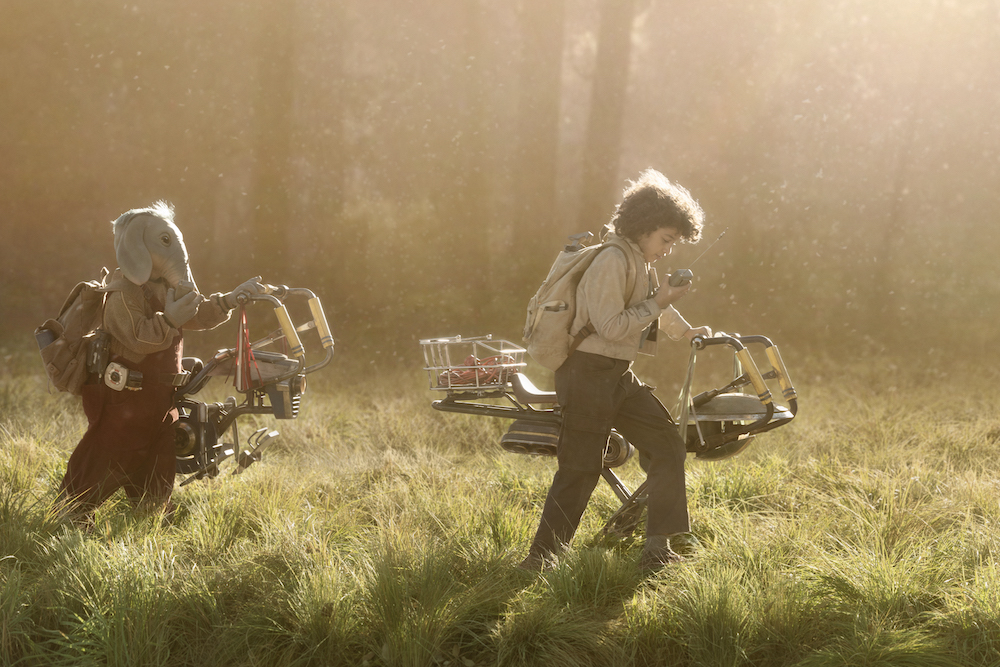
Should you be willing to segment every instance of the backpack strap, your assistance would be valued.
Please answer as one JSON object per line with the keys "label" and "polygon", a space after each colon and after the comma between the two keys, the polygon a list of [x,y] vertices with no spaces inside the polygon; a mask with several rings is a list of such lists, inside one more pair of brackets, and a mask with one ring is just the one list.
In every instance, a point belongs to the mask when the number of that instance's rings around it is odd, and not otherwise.
{"label": "backpack strap", "polygon": [[104,324],[104,315],[106,303],[107,303],[110,272],[107,267],[102,267],[101,271],[100,286],[98,290],[102,292],[101,311],[101,327],[103,330]]}
{"label": "backpack strap", "polygon": [[[624,295],[624,302],[627,308],[629,299],[634,291],[637,278],[637,268],[630,248],[627,246],[625,241],[620,242],[610,239],[604,242],[605,247],[597,252],[601,252],[605,249],[611,247],[618,248],[624,255],[626,262],[626,289]],[[567,352],[571,355],[585,339],[597,332],[592,322],[588,321],[586,325],[580,329],[571,342]]]}
{"label": "backpack strap", "polygon": [[109,293],[107,288],[110,272],[106,267],[102,267],[99,285],[96,290],[101,294],[100,309],[100,322],[95,330],[95,335],[90,344],[90,349],[87,356],[88,373],[96,373],[99,377],[103,375],[110,360],[111,336],[105,326],[106,305]]}
{"label": "backpack strap", "polygon": [[623,238],[621,242],[611,240],[609,246],[616,247],[624,254],[626,261],[626,290],[624,296],[626,306],[628,306],[628,300],[635,288],[637,277],[637,268],[631,248],[627,244]]}

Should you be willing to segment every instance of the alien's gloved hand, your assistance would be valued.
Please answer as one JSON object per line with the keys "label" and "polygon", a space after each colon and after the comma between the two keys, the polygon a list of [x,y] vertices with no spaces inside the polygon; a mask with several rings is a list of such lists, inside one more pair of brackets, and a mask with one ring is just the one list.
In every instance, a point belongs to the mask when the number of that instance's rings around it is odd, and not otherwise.
{"label": "alien's gloved hand", "polygon": [[195,316],[198,310],[198,306],[204,298],[198,293],[193,291],[186,294],[175,300],[175,288],[169,288],[166,294],[163,314],[168,324],[174,328],[180,328]]}
{"label": "alien's gloved hand", "polygon": [[261,283],[261,276],[258,276],[246,281],[230,292],[223,296],[224,305],[231,310],[237,306],[239,297],[265,293],[267,288]]}

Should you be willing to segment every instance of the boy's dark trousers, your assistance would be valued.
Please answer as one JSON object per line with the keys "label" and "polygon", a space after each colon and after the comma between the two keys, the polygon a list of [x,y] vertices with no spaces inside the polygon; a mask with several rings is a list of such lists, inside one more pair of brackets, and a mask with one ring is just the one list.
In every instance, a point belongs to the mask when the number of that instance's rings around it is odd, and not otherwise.
{"label": "boy's dark trousers", "polygon": [[555,373],[556,393],[563,412],[563,423],[558,446],[558,468],[546,499],[539,526],[530,551],[544,556],[557,552],[571,541],[603,468],[603,455],[610,432],[613,427],[643,454],[647,476],[647,535],[671,535],[689,531],[684,470],[686,447],[669,413],[653,394],[651,388],[641,383],[630,369],[630,362],[576,350]]}

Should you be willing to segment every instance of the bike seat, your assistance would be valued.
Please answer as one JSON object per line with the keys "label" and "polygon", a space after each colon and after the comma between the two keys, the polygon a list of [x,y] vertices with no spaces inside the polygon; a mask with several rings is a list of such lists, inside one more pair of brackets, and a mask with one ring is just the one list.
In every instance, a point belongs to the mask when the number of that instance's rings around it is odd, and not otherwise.
{"label": "bike seat", "polygon": [[521,402],[527,404],[552,403],[557,403],[557,398],[555,392],[544,391],[537,389],[523,373],[514,373],[510,379],[515,397]]}

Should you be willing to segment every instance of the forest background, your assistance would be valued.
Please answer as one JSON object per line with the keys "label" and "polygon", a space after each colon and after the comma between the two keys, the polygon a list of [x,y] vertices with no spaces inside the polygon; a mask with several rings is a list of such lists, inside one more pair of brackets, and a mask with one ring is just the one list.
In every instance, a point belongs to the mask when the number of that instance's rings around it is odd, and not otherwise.
{"label": "forest background", "polygon": [[[995,408],[1000,190],[1000,0],[424,0],[141,0],[0,0],[0,662],[13,664],[410,665],[996,665],[1000,660],[1000,540],[996,464],[1000,426]],[[555,572],[536,578],[515,570],[535,527],[555,460],[506,454],[495,445],[507,422],[432,411],[419,338],[490,333],[518,343],[526,304],[568,234],[601,230],[629,180],[653,166],[690,189],[708,214],[705,241],[658,262],[661,273],[686,266],[727,227],[728,234],[694,266],[695,287],[679,306],[691,322],[770,338],[779,345],[802,401],[799,415],[731,461],[687,465],[688,495],[700,553],[648,582],[636,570],[637,542],[604,542],[599,530],[618,503],[602,483],[571,551]],[[281,439],[251,471],[177,489],[173,526],[110,502],[89,534],[68,529],[46,511],[85,423],[76,397],[47,392],[31,330],[56,312],[74,283],[116,266],[109,221],[160,198],[174,204],[201,290],[227,290],[249,277],[310,288],[322,297],[337,343],[334,362],[311,377],[300,419],[280,422]],[[665,346],[636,370],[670,406],[689,358],[684,345]],[[215,332],[187,334],[184,351],[204,357],[236,343],[232,321]],[[634,489],[643,473],[632,461],[618,471]],[[255,313],[253,338],[275,327]],[[529,367],[538,385],[552,377]]]}
{"label": "forest background", "polygon": [[417,361],[419,337],[492,333],[519,342],[524,307],[568,233],[601,231],[628,180],[650,165],[689,188],[707,212],[705,242],[660,262],[662,271],[685,266],[726,227],[727,236],[695,266],[696,288],[681,305],[689,320],[722,330],[767,334],[802,358],[888,356],[945,374],[958,355],[975,363],[999,342],[996,216],[1000,206],[1000,89],[1000,4],[994,0],[835,1],[548,0],[544,2],[247,0],[144,2],[4,0],[0,30],[0,227],[0,333],[13,347],[30,346],[32,327],[55,313],[73,284],[115,264],[109,222],[126,210],[163,199],[172,203],[187,239],[196,278],[204,292],[229,289],[250,276],[311,288],[323,298],[341,356],[376,363]]}

